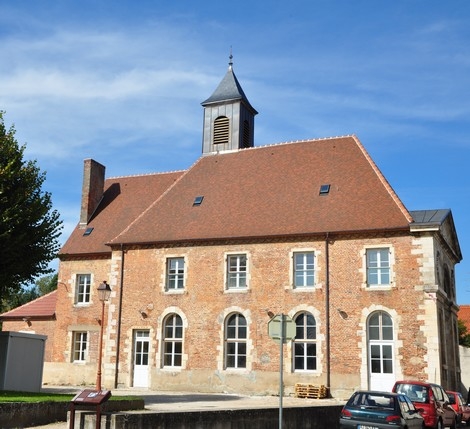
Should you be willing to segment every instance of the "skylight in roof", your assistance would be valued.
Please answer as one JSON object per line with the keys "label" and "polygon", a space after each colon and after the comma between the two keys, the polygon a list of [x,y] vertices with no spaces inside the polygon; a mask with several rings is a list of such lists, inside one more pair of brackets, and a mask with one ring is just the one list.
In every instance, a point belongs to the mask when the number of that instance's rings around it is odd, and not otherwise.
{"label": "skylight in roof", "polygon": [[83,236],[87,236],[91,234],[94,228],[92,227],[88,227],[90,228],[87,228],[83,234]]}
{"label": "skylight in roof", "polygon": [[325,195],[329,193],[330,189],[330,184],[324,184],[320,186],[319,196],[320,195]]}
{"label": "skylight in roof", "polygon": [[197,206],[201,205],[202,202],[204,198],[204,196],[199,196],[195,197],[195,199],[193,203],[193,206]]}

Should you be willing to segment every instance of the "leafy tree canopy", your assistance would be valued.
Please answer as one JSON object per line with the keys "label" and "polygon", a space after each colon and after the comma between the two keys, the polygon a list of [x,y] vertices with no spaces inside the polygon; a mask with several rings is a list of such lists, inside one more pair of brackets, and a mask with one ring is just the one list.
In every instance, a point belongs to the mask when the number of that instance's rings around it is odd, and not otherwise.
{"label": "leafy tree canopy", "polygon": [[0,111],[0,312],[2,302],[9,301],[12,296],[23,291],[22,285],[33,283],[36,277],[53,272],[48,266],[56,256],[60,246],[58,240],[63,226],[57,211],[52,209],[51,194],[41,189],[45,179],[45,173],[41,172],[35,161],[27,161],[23,159],[25,145],[19,146],[15,138],[15,130],[13,126],[7,130],[5,126],[3,116],[4,112]]}

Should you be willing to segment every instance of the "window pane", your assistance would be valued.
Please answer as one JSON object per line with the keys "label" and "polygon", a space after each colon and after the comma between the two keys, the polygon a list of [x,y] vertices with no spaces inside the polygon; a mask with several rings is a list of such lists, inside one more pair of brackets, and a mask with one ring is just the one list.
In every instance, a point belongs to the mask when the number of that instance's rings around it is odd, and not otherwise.
{"label": "window pane", "polygon": [[165,320],[163,344],[164,353],[163,360],[163,366],[181,366],[182,358],[182,345],[183,331],[182,320],[179,315],[174,314],[167,317]]}
{"label": "window pane", "polygon": [[182,289],[184,286],[184,257],[179,257],[177,258],[168,258],[167,263],[167,289]]}
{"label": "window pane", "polygon": [[393,328],[391,327],[383,327],[382,332],[383,340],[393,340]]}
{"label": "window pane", "polygon": [[392,347],[388,345],[383,345],[382,348],[383,358],[386,359],[391,359],[392,357]]}
{"label": "window pane", "polygon": [[316,358],[316,352],[317,348],[316,341],[316,325],[315,318],[309,313],[301,313],[295,318],[296,328],[296,336],[294,340],[294,370],[316,370],[317,365]]}
{"label": "window pane", "polygon": [[380,331],[378,326],[370,326],[369,329],[369,339],[372,340],[379,340],[380,338]]}
{"label": "window pane", "polygon": [[390,252],[388,248],[381,249],[368,249],[366,252],[367,276],[367,281],[369,285],[386,285],[390,284],[390,263],[389,258]]}
{"label": "window pane", "polygon": [[227,259],[227,284],[228,288],[233,288],[246,287],[246,282],[247,260],[246,255],[230,255]]}
{"label": "window pane", "polygon": [[85,332],[77,332],[74,334],[73,347],[73,360],[76,361],[85,361],[86,357],[87,343],[87,333]]}
{"label": "window pane", "polygon": [[227,368],[246,368],[246,350],[247,326],[245,317],[240,314],[234,314],[227,319],[225,333],[226,331],[225,344],[225,360]]}
{"label": "window pane", "polygon": [[90,273],[85,275],[77,275],[76,296],[76,303],[90,303],[91,276]]}
{"label": "window pane", "polygon": [[301,287],[314,286],[314,252],[307,252],[305,253],[294,253],[294,287]]}
{"label": "window pane", "polygon": [[389,373],[389,374],[393,373],[393,365],[391,360],[387,360],[383,361],[383,373]]}

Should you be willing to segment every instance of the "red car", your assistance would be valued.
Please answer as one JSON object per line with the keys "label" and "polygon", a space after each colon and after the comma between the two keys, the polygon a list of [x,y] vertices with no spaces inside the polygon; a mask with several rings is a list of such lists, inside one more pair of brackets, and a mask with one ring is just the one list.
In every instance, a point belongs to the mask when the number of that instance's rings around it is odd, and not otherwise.
{"label": "red car", "polygon": [[465,402],[461,393],[459,392],[450,391],[446,391],[447,394],[449,398],[449,402],[452,407],[454,410],[457,416],[457,421],[459,424],[464,420],[463,417],[465,410],[466,407]]}
{"label": "red car", "polygon": [[392,390],[393,392],[400,393],[407,395],[414,405],[422,410],[421,413],[424,419],[425,428],[441,429],[449,427],[453,429],[457,428],[457,417],[456,413],[450,404],[449,397],[443,388],[439,385],[433,383],[423,382],[412,380],[397,381]]}

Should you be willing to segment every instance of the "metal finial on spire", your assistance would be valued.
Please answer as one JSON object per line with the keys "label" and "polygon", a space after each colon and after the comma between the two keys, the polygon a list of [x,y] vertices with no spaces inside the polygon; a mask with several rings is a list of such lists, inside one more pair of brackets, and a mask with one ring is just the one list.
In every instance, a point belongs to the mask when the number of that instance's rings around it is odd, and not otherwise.
{"label": "metal finial on spire", "polygon": [[233,60],[232,49],[232,45],[230,48],[229,63],[229,68],[232,68],[233,64],[232,58]]}

